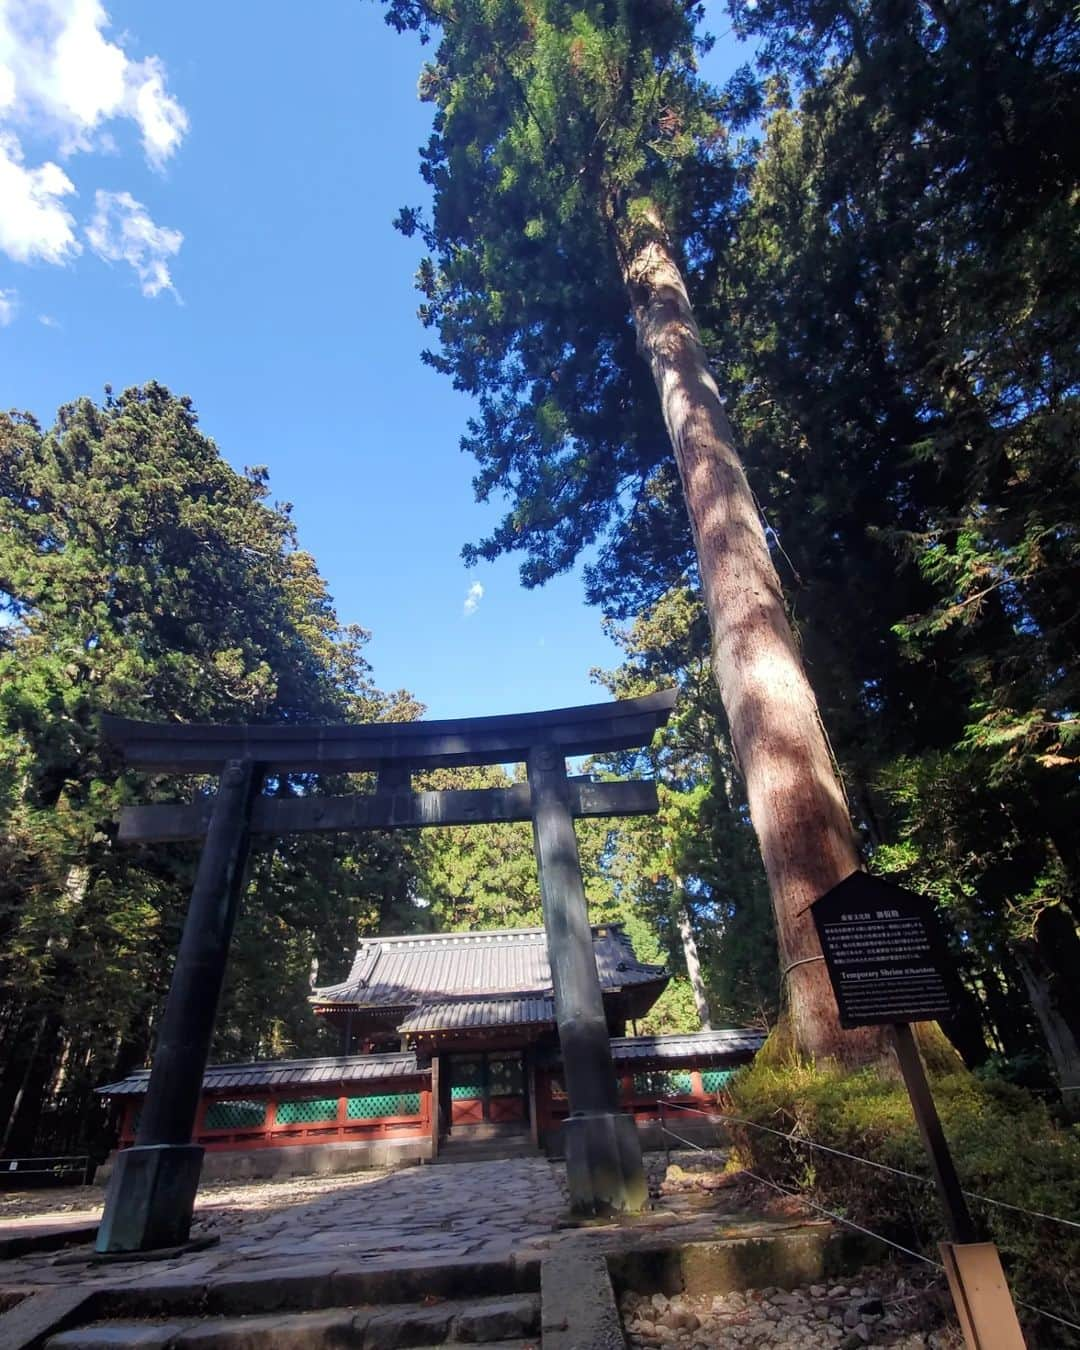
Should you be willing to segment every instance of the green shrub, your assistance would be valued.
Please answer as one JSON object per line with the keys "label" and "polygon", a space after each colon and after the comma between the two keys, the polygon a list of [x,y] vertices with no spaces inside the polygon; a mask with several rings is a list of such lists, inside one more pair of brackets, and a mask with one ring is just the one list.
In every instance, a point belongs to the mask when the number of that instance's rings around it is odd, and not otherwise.
{"label": "green shrub", "polygon": [[[1080,1221],[1080,1129],[1057,1127],[1043,1104],[1023,1089],[999,1080],[982,1080],[962,1071],[933,1078],[934,1096],[964,1189],[1024,1209]],[[902,1083],[874,1070],[855,1072],[762,1061],[735,1076],[729,1085],[726,1108],[737,1117],[927,1178],[929,1166]],[[802,1192],[825,1208],[936,1260],[938,1243],[947,1235],[934,1188],[747,1126],[733,1125],[736,1162],[761,1176]],[[998,1244],[1015,1296],[1080,1324],[1080,1231],[972,1200],[969,1207],[982,1236]],[[1080,1345],[1063,1327],[1034,1318],[1029,1329],[1039,1345]]]}

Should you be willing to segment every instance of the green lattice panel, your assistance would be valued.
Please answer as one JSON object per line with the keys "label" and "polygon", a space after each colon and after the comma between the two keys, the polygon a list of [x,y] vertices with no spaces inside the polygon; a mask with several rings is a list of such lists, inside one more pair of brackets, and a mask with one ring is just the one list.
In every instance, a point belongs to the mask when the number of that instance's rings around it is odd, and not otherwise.
{"label": "green lattice panel", "polygon": [[204,1129],[244,1129],[257,1128],[265,1124],[267,1105],[265,1100],[217,1100],[208,1105],[204,1119]]}
{"label": "green lattice panel", "polygon": [[481,1086],[469,1084],[456,1084],[451,1086],[451,1100],[469,1100],[481,1098],[483,1094]]}
{"label": "green lattice panel", "polygon": [[401,1116],[414,1116],[420,1114],[420,1093],[398,1093],[352,1097],[347,1100],[346,1115],[347,1119],[374,1119]]}
{"label": "green lattice panel", "polygon": [[733,1071],[729,1069],[709,1069],[701,1071],[702,1088],[707,1093],[716,1093],[723,1090],[732,1076]]}
{"label": "green lattice panel", "polygon": [[692,1082],[690,1073],[686,1071],[668,1071],[654,1070],[634,1074],[634,1091],[638,1097],[659,1096],[672,1096],[689,1095],[692,1091]]}
{"label": "green lattice panel", "polygon": [[327,1122],[336,1120],[339,1098],[334,1098],[279,1101],[276,1112],[276,1124],[294,1124]]}

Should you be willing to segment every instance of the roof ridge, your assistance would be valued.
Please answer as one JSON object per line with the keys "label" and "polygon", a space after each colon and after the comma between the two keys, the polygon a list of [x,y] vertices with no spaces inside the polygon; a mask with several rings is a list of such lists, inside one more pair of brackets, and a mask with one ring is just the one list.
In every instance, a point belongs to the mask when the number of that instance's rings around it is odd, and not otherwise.
{"label": "roof ridge", "polygon": [[437,1004],[474,1002],[478,1001],[491,1002],[519,999],[553,997],[553,987],[546,986],[540,989],[502,990],[488,992],[483,990],[466,993],[441,993],[435,992],[423,998],[416,1006],[417,1011]]}
{"label": "roof ridge", "polygon": [[374,935],[361,938],[361,945],[379,946],[392,944],[429,943],[441,944],[456,941],[479,941],[511,937],[533,937],[545,933],[543,926],[534,928],[453,931],[416,934],[388,935]]}
{"label": "roof ridge", "polygon": [[[546,931],[543,926],[484,930],[454,930],[442,932],[390,935],[367,935],[360,938],[360,947],[417,943],[447,943],[455,941],[482,942],[497,938],[531,937],[544,935]],[[621,920],[592,923],[590,927],[594,935],[600,930],[617,930],[626,941],[630,941]]]}

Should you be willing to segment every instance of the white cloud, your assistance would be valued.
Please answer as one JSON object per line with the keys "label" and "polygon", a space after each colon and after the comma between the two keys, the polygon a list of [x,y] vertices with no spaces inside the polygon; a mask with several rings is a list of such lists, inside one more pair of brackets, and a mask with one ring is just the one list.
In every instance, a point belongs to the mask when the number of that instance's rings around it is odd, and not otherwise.
{"label": "white cloud", "polygon": [[463,609],[464,616],[468,617],[475,613],[484,594],[484,588],[481,583],[475,582],[469,588],[466,594]]}
{"label": "white cloud", "polygon": [[53,316],[46,314],[40,314],[38,317],[39,322],[47,328],[60,329],[62,324]]}
{"label": "white cloud", "polygon": [[184,238],[180,231],[155,224],[143,205],[126,192],[108,192],[99,189],[95,195],[95,212],[85,232],[93,250],[106,261],[126,261],[137,273],[143,295],[153,297],[167,289],[174,289],[167,260],[178,252]]}
{"label": "white cloud", "polygon": [[81,252],[81,247],[74,235],[74,219],[61,200],[76,190],[70,180],[55,162],[47,162],[35,169],[29,169],[23,164],[21,150],[15,137],[0,130],[0,248],[18,263],[38,259],[52,263],[62,263]]}
{"label": "white cloud", "polygon": [[11,289],[6,290],[0,290],[0,327],[9,325],[14,318],[18,305],[17,291]]}
{"label": "white cloud", "polygon": [[163,65],[157,57],[151,57],[140,65],[140,81],[135,89],[133,115],[141,128],[143,147],[148,159],[159,168],[177,149],[189,125],[187,114],[175,99],[165,93],[165,74]]}
{"label": "white cloud", "polygon": [[160,167],[177,148],[188,127],[187,113],[167,91],[164,65],[156,55],[137,62],[103,33],[110,20],[100,0],[0,0],[0,108],[6,108],[18,122],[27,123],[59,140],[63,154],[95,147],[95,136],[104,123],[117,117],[130,119],[139,127],[144,154],[155,167]]}
{"label": "white cloud", "polygon": [[[50,144],[61,161],[77,152],[116,153],[116,139],[109,124],[125,120],[138,127],[144,156],[158,170],[179,147],[188,127],[187,113],[167,90],[165,66],[156,55],[135,61],[124,49],[124,38],[113,41],[104,35],[110,20],[101,0],[0,0],[0,250],[16,261],[68,262],[82,251],[73,215],[64,200],[76,191],[66,171],[50,158],[28,167],[20,135]],[[137,268],[145,295],[154,295],[172,284],[164,258],[174,255],[182,239],[178,232],[156,227],[144,213],[135,228],[147,233],[137,262],[131,258],[131,239],[122,255]],[[93,239],[101,208],[97,193],[97,211],[86,233]],[[126,193],[105,195],[133,201]]]}

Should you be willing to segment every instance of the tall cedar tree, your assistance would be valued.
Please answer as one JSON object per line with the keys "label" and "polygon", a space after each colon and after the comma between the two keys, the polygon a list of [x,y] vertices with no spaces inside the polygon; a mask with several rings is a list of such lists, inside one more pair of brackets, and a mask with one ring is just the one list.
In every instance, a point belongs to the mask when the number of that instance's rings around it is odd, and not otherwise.
{"label": "tall cedar tree", "polygon": [[[66,1151],[93,1145],[92,1088],[142,1062],[150,1045],[190,889],[196,853],[192,846],[117,848],[116,809],[132,799],[177,800],[206,784],[131,775],[101,743],[97,719],[102,711],[159,721],[362,720],[417,714],[411,700],[378,694],[362,655],[363,632],[339,624],[312,557],[299,548],[287,508],[268,505],[265,471],[234,472],[198,427],[191,404],[153,383],[96,406],[87,399],[61,409],[55,427],[45,432],[28,416],[0,416],[0,702],[0,1131],[8,1151]],[[376,929],[407,903],[414,870],[401,842],[376,836],[344,853],[335,840],[282,839],[253,858],[253,883],[241,913],[214,1054],[245,1058],[315,1049],[320,1038],[306,1001],[313,959],[319,954],[350,949],[358,927]],[[270,789],[287,793],[297,785],[281,779]]]}
{"label": "tall cedar tree", "polygon": [[485,557],[521,547],[531,554],[522,578],[533,585],[565,567],[613,521],[633,511],[646,530],[671,500],[671,474],[656,470],[656,447],[667,430],[689,515],[712,638],[712,661],[769,881],[796,1042],[803,1053],[854,1060],[879,1053],[877,1033],[842,1033],[807,906],[860,865],[849,816],[788,618],[761,521],[699,333],[687,289],[688,270],[724,236],[733,183],[718,105],[695,75],[696,29],[702,10],[665,1],[572,3],[554,0],[389,0],[390,23],[442,33],[435,61],[422,74],[421,94],[436,104],[435,130],[423,156],[423,174],[434,190],[434,217],[427,223],[407,208],[397,223],[408,234],[420,227],[432,255],[420,269],[424,321],[438,329],[442,352],[427,359],[479,399],[480,411],[463,443],[479,458],[478,495],[508,489],[515,507],[480,551]]}
{"label": "tall cedar tree", "polygon": [[825,712],[860,819],[881,863],[935,894],[954,915],[961,959],[995,1044],[1012,1057],[1025,1052],[1025,989],[1064,1086],[1080,1089],[1080,1007],[1074,973],[1080,963],[1080,853],[1077,842],[1080,663],[1080,480],[1075,453],[1080,420],[1080,241],[1075,212],[1080,171],[1074,112],[1080,99],[1080,18],[1072,4],[861,5],[763,0],[735,13],[757,35],[772,82],[772,106],[736,242],[710,296],[717,356],[739,394],[735,410],[794,569],[809,661],[828,700]]}
{"label": "tall cedar tree", "polygon": [[768,890],[731,752],[725,720],[709,665],[708,623],[698,594],[686,586],[672,589],[626,629],[609,620],[605,626],[625,658],[616,671],[592,673],[615,697],[637,697],[677,681],[681,693],[673,717],[649,748],[608,758],[608,763],[621,777],[644,767],[659,782],[660,808],[658,814],[622,823],[620,853],[633,859],[634,902],[664,941],[675,967],[686,970],[694,996],[699,1026],[718,1016],[725,1025],[776,1021],[777,961]]}

